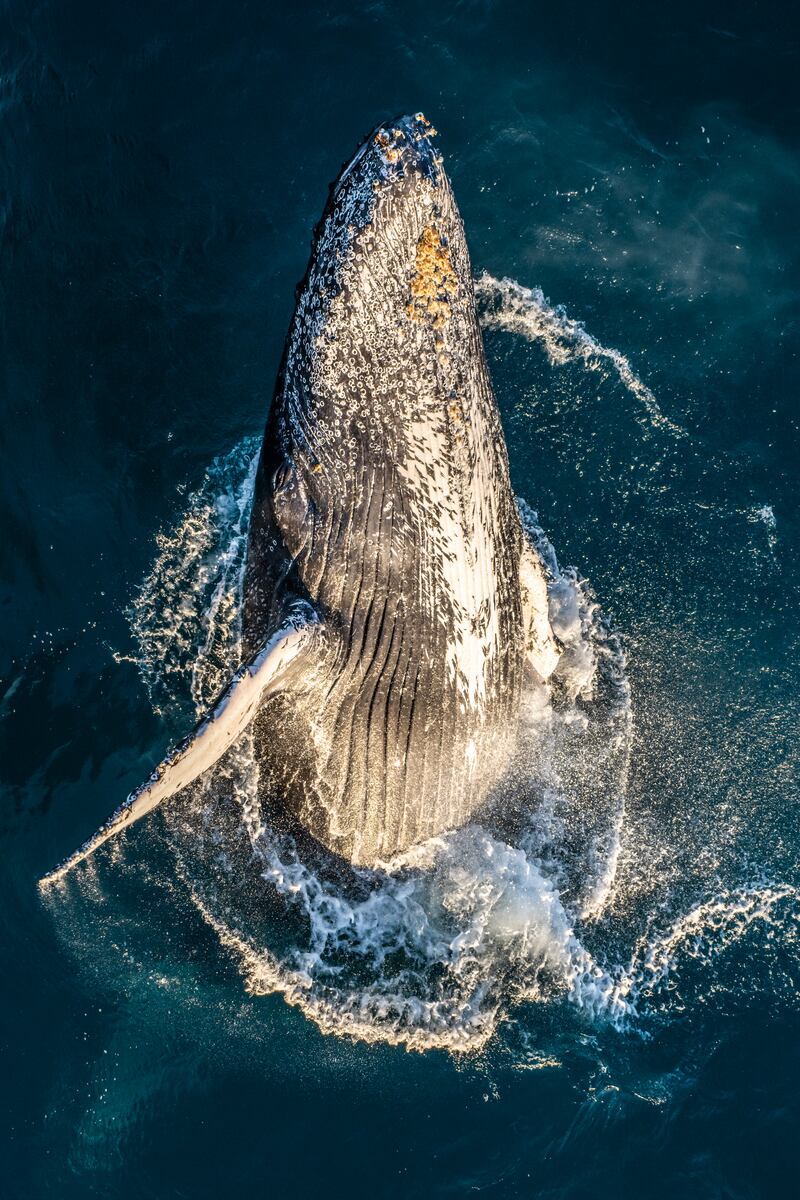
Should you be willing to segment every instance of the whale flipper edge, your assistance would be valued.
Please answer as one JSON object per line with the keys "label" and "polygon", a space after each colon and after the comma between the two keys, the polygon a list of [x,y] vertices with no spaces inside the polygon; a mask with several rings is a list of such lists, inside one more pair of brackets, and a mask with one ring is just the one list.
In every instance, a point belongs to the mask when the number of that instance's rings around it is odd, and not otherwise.
{"label": "whale flipper edge", "polygon": [[88,841],[38,882],[42,890],[63,879],[72,868],[92,855],[99,846],[195,781],[219,760],[244,732],[267,699],[277,693],[301,688],[303,678],[312,672],[318,661],[324,627],[313,608],[304,602],[294,605],[284,624],[269,637],[252,657],[238,669],[231,682],[208,713],[200,721],[191,734],[171,750],[149,778],[133,792]]}

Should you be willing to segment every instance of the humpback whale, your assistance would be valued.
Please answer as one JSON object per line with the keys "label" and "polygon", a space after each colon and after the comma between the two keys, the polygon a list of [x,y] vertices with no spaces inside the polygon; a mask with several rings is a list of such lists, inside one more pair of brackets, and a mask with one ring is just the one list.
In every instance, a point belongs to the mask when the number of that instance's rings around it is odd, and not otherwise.
{"label": "humpback whale", "polygon": [[296,822],[328,850],[356,865],[373,866],[471,818],[500,782],[511,760],[527,687],[543,687],[559,661],[560,646],[549,624],[546,574],[537,552],[524,534],[510,482],[507,451],[483,351],[463,224],[428,120],[419,114],[388,122],[373,130],[331,187],[288,332],[257,469],[243,585],[242,664],[211,711],[93,837],[42,881],[52,883],[103,843],[208,771],[250,726],[264,778]]}

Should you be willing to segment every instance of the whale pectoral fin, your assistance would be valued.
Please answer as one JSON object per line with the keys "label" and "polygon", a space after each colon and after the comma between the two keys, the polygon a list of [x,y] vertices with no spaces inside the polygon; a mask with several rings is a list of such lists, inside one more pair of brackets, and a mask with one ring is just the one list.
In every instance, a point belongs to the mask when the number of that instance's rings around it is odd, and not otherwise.
{"label": "whale pectoral fin", "polygon": [[96,834],[60,865],[40,880],[40,887],[45,887],[61,879],[76,865],[88,857],[103,843],[156,808],[163,801],[192,783],[219,760],[245,730],[268,697],[284,690],[302,688],[302,682],[319,660],[323,626],[308,606],[302,605],[262,646],[251,659],[239,669],[214,706],[188,737],[172,749],[150,778],[128,797]]}
{"label": "whale pectoral fin", "polygon": [[520,581],[527,660],[541,680],[546,681],[556,669],[562,653],[562,647],[550,624],[547,580],[543,564],[537,551],[525,536],[520,563]]}

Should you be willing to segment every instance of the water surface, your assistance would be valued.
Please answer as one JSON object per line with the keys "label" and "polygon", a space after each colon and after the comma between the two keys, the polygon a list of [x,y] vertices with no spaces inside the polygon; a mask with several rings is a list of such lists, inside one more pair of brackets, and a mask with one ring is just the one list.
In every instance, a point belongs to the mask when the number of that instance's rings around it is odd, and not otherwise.
{"label": "water surface", "polygon": [[[2,774],[5,1137],[2,1193],[11,1197],[306,1195],[599,1197],[616,1195],[770,1197],[793,1188],[798,1107],[798,511],[797,322],[800,183],[797,28],[773,5],[544,6],[482,3],[283,7],[192,2],[112,7],[76,1],[3,5],[0,41],[0,271],[2,322],[0,729]],[[184,730],[235,656],[237,583],[252,457],[263,425],[292,304],[328,184],[368,127],[396,112],[423,109],[434,122],[465,221],[516,490],[557,555],[552,584],[577,601],[578,631],[622,690],[608,727],[580,695],[555,726],[535,770],[551,783],[522,851],[474,830],[452,837],[430,867],[386,879],[376,901],[328,892],[261,829],[249,806],[247,746],[221,777],[111,847],[69,887],[43,904],[35,880],[96,827]],[[247,883],[230,868],[237,845],[250,848]]]}

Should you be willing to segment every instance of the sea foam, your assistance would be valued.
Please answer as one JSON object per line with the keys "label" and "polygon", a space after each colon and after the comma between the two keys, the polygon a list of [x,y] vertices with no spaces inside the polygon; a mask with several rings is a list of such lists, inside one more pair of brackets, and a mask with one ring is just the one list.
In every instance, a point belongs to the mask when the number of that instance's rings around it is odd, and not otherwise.
{"label": "sea foam", "polygon": [[[163,810],[177,880],[241,973],[244,988],[253,995],[278,993],[327,1033],[416,1049],[477,1050],[490,1040],[520,1005],[566,1003],[587,1020],[634,1029],[687,962],[708,963],[755,927],[797,920],[797,896],[789,885],[768,883],[713,891],[681,915],[652,909],[627,956],[601,951],[604,922],[637,900],[619,889],[620,864],[636,851],[627,842],[626,804],[633,733],[633,712],[622,641],[605,619],[591,587],[575,568],[563,568],[534,511],[520,499],[520,516],[546,567],[551,621],[564,649],[549,695],[532,694],[522,714],[521,750],[516,769],[513,836],[501,823],[472,824],[431,840],[373,871],[354,869],[346,879],[305,860],[291,838],[274,827],[260,800],[258,768],[250,735],[245,735],[224,766],[197,785],[189,803]],[[238,664],[242,577],[259,441],[248,438],[212,465],[173,529],[159,536],[157,557],[130,608],[136,660],[154,706],[176,716],[191,705],[199,715]],[[590,370],[609,367],[642,407],[642,419],[652,428],[681,435],[621,352],[603,346],[537,290],[483,274],[476,285],[485,323],[542,344],[552,363],[577,361]]]}

